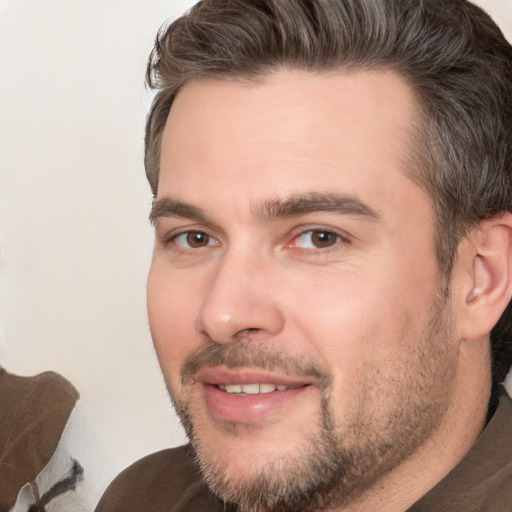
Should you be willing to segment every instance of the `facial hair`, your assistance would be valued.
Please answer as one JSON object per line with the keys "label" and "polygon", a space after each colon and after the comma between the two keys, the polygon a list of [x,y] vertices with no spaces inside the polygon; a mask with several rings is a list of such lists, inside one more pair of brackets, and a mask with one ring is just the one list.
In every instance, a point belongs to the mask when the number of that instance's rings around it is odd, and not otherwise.
{"label": "facial hair", "polygon": [[[181,370],[183,394],[179,397],[168,384],[171,398],[192,445],[198,466],[208,486],[226,505],[226,510],[241,512],[313,512],[341,507],[356,501],[381,478],[420,448],[438,429],[448,408],[455,377],[456,359],[452,349],[454,336],[449,299],[439,293],[431,303],[429,320],[423,330],[415,335],[403,331],[403,364],[395,367],[393,372],[371,367],[357,384],[359,388],[353,411],[344,412],[344,418],[335,418],[333,399],[333,377],[316,361],[306,357],[292,358],[263,343],[244,340],[230,345],[217,344],[211,340],[203,347],[188,356]],[[282,454],[267,463],[260,473],[241,480],[225,473],[221,455],[217,460],[203,443],[194,415],[194,402],[186,392],[193,384],[195,375],[199,370],[220,365],[230,368],[249,367],[271,371],[278,370],[284,374],[308,376],[321,392],[320,416],[301,444],[291,453]],[[387,400],[394,405],[383,420],[375,419],[374,410],[380,400]],[[383,390],[390,391],[389,396],[382,397]],[[224,428],[236,430],[236,425],[228,425]]]}

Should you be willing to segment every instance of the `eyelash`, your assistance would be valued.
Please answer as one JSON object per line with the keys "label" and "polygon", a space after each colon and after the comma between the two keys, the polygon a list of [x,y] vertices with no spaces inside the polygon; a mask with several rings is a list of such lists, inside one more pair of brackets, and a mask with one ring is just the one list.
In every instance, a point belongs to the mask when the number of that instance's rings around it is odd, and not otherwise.
{"label": "eyelash", "polygon": [[[328,229],[320,227],[312,227],[307,229],[302,228],[291,236],[291,241],[285,244],[285,248],[295,248],[306,251],[309,253],[322,253],[324,254],[336,249],[340,244],[350,244],[350,237],[345,233],[341,233],[333,229]],[[205,249],[220,244],[217,238],[213,236],[206,231],[198,228],[199,229],[188,229],[175,233],[169,235],[163,239],[162,244],[165,247],[173,243],[179,250],[194,251],[201,249]],[[297,245],[297,241],[302,237],[307,235],[312,236],[315,234],[325,234],[336,237],[332,245],[324,247],[315,247],[303,248]],[[205,245],[197,247],[187,247],[180,245],[177,241],[180,237],[189,236],[191,235],[203,235],[208,238],[209,242],[213,240],[213,244],[209,243]]]}
{"label": "eyelash", "polygon": [[[161,239],[161,244],[164,248],[174,244],[178,249],[185,250],[197,250],[193,248],[187,248],[180,245],[176,241],[181,237],[197,234],[198,235],[203,235],[207,237],[211,240],[218,240],[206,230],[200,227],[195,228],[189,227],[185,229],[176,230],[172,230],[164,235]],[[217,241],[217,245],[219,242]]]}
{"label": "eyelash", "polygon": [[[180,237],[199,236],[203,236],[208,239],[208,243],[206,245],[197,247],[189,247],[185,249],[191,249],[193,250],[208,247],[212,245],[218,245],[219,242],[214,237],[203,231],[199,230],[189,230],[173,235],[170,240],[170,241],[175,243],[178,247],[183,248],[184,247],[176,242]],[[213,239],[214,243],[210,245],[210,243]],[[189,241],[186,242],[190,245]]]}
{"label": "eyelash", "polygon": [[[303,229],[295,235],[293,237],[291,243],[287,244],[288,247],[294,247],[305,250],[309,252],[320,253],[325,253],[335,249],[335,248],[341,244],[345,244],[349,243],[348,236],[340,233],[332,229],[328,229],[319,227],[317,228]],[[334,237],[333,243],[324,247],[306,247],[308,248],[299,247],[297,243],[301,237],[310,236],[309,241],[315,235],[328,235],[328,237]],[[313,242],[312,245],[316,245]]]}

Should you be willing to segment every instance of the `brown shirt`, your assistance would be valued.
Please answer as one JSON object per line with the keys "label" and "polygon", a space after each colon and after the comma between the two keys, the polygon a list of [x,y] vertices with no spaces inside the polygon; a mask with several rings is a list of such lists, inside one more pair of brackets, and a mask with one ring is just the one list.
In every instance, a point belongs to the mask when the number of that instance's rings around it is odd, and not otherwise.
{"label": "brown shirt", "polygon": [[[475,444],[462,460],[441,482],[410,508],[408,512],[512,512],[512,400],[503,393],[496,412]],[[186,446],[162,451],[140,460],[122,472],[109,487],[94,512],[223,512],[223,503],[209,492],[193,465],[190,448]]]}
{"label": "brown shirt", "polygon": [[79,396],[72,384],[59,374],[50,371],[31,377],[23,377],[12,374],[0,367],[0,512],[8,511],[15,503],[21,487],[27,483],[32,482],[48,463],[55,452],[65,426]]}
{"label": "brown shirt", "polygon": [[512,512],[512,401],[503,389],[497,409],[486,428],[466,455],[452,471],[438,484],[414,505],[407,512]]}
{"label": "brown shirt", "polygon": [[192,461],[189,445],[172,449],[164,450],[148,456],[138,461],[126,469],[115,479],[101,499],[95,512],[223,512],[223,503],[211,494],[199,476]]}

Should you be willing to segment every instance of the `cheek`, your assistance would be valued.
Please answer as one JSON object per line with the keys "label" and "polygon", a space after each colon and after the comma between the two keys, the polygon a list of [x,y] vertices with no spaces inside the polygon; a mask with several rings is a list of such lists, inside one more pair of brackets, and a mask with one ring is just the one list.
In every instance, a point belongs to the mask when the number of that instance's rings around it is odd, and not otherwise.
{"label": "cheek", "polygon": [[308,332],[308,337],[320,341],[319,348],[334,345],[344,349],[352,348],[357,340],[369,340],[379,327],[385,328],[392,320],[393,310],[396,305],[388,293],[388,288],[386,284],[374,279],[353,273],[334,272],[325,276],[314,275],[310,282],[303,280],[300,287],[294,287],[288,295],[288,313],[293,314],[294,320],[303,329]]}
{"label": "cheek", "polygon": [[371,368],[377,368],[382,365],[394,366],[394,361],[407,341],[408,333],[419,330],[426,319],[426,306],[429,302],[433,288],[432,284],[424,283],[422,288],[405,290],[398,277],[391,272],[385,274],[357,273],[326,276],[318,276],[310,283],[303,281],[300,288],[295,288],[289,296],[288,314],[293,311],[293,322],[299,331],[293,336],[305,338],[308,347],[330,371],[341,387],[348,393],[353,384]]}
{"label": "cheek", "polygon": [[288,325],[292,331],[289,337],[301,344],[297,351],[304,351],[316,360],[326,369],[333,379],[332,391],[336,394],[336,403],[343,409],[348,408],[353,400],[355,385],[364,371],[365,360],[371,352],[369,344],[379,339],[378,328],[386,326],[380,314],[380,309],[369,301],[361,286],[355,291],[347,278],[338,280],[335,274],[328,277],[315,278],[313,283],[302,283],[301,289],[295,289],[290,295],[287,309]]}
{"label": "cheek", "polygon": [[169,277],[167,273],[163,273],[152,267],[149,273],[147,287],[147,305],[150,328],[153,341],[161,367],[167,379],[177,379],[181,365],[191,350],[195,349],[195,344],[199,344],[200,337],[194,328],[195,323],[197,302],[193,296],[194,290],[193,286],[183,284]]}

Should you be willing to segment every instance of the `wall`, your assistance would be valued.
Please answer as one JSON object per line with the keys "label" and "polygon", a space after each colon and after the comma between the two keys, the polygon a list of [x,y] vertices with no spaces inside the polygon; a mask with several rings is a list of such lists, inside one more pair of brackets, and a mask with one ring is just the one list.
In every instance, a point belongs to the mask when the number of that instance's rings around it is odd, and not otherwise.
{"label": "wall", "polygon": [[[152,233],[147,218],[152,197],[143,174],[142,152],[143,125],[150,98],[143,85],[145,65],[156,31],[165,19],[178,15],[193,3],[189,0],[0,0],[0,158],[0,362],[9,370],[26,376],[52,368],[69,378],[82,393],[73,420],[70,443],[76,456],[86,465],[88,508],[92,507],[109,480],[123,467],[146,453],[184,442],[184,437],[172,412],[151,346],[145,310],[145,278],[151,255]],[[483,0],[479,3],[492,12],[512,39],[512,0]]]}
{"label": "wall", "polygon": [[169,16],[175,16],[193,3],[185,0],[0,0],[0,326],[0,362],[10,371],[28,376],[52,368],[70,379],[82,394],[74,418],[73,453],[85,464],[90,508],[108,481],[127,464],[145,454],[184,441],[168,400],[150,342],[145,309],[145,278],[151,254],[152,231],[147,220],[152,197],[144,176],[142,157],[143,125],[150,98],[144,87],[145,64],[158,28]]}

